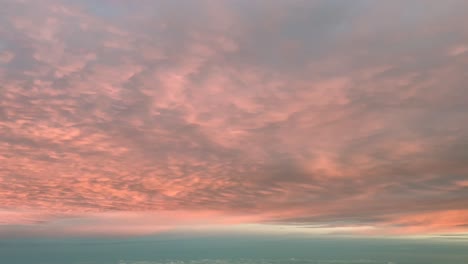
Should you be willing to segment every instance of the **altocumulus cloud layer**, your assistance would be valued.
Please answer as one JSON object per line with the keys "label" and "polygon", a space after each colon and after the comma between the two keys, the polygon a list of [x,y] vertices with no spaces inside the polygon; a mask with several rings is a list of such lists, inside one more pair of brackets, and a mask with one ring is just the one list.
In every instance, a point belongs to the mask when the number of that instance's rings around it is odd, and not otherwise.
{"label": "altocumulus cloud layer", "polygon": [[0,0],[0,233],[4,235],[110,233],[144,234],[187,226],[233,225],[250,223],[334,227],[372,227],[366,232],[387,233],[413,233],[462,232],[468,229],[468,56],[467,1],[432,1],[176,1]]}

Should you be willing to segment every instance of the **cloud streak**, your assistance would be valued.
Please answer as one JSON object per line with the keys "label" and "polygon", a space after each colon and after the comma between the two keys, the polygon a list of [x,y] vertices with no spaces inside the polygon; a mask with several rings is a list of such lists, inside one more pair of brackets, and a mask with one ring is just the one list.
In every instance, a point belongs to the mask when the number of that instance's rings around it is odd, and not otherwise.
{"label": "cloud streak", "polygon": [[[64,219],[96,219],[64,227],[70,233],[75,228],[91,233],[101,228],[101,220],[109,224],[106,233],[127,229],[117,224],[129,215],[139,214],[150,222],[154,213],[186,212],[180,219],[207,211],[221,218],[234,219],[232,223],[324,224],[328,226],[373,226],[381,233],[467,232],[468,170],[468,136],[467,100],[468,32],[465,27],[465,1],[427,1],[380,3],[369,1],[195,1],[182,2],[142,1],[132,5],[124,1],[105,1],[95,4],[85,1],[48,0],[44,2],[5,0],[0,2],[0,170],[1,232],[33,232],[42,225],[53,226]],[[168,219],[154,222],[146,232],[192,224]],[[205,224],[220,224],[216,219]],[[115,214],[111,219],[100,215]],[[127,220],[135,225],[141,220]]]}

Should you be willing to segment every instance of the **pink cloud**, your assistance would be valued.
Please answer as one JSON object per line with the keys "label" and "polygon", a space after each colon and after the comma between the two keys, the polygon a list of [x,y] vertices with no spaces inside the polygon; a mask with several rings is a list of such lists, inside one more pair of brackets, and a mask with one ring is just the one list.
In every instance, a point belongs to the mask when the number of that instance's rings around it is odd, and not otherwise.
{"label": "pink cloud", "polygon": [[[99,233],[143,234],[205,225],[278,224],[324,225],[329,227],[372,226],[380,233],[425,233],[466,230],[467,127],[466,58],[463,44],[468,36],[460,21],[464,20],[463,8],[454,3],[445,5],[411,18],[400,13],[403,3],[369,3],[368,12],[358,12],[362,7],[352,3],[335,5],[309,2],[248,4],[249,12],[229,1],[211,1],[176,5],[142,1],[129,8],[118,9],[127,2],[102,1],[102,10],[95,10],[84,2],[44,1],[9,1],[4,2],[6,13],[0,20],[4,27],[0,31],[0,202],[1,234],[11,232],[46,234],[60,226],[60,233],[69,235]],[[15,224],[25,229],[11,231]]]}

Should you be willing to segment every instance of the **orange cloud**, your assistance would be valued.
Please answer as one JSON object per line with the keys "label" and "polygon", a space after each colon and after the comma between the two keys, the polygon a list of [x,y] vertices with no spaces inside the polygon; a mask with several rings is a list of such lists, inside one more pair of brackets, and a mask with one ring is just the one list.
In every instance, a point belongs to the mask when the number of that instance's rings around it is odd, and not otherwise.
{"label": "orange cloud", "polygon": [[142,234],[177,229],[185,226],[246,224],[321,225],[329,227],[371,227],[373,233],[422,233],[466,230],[468,135],[466,76],[466,46],[468,34],[464,26],[466,3],[451,2],[422,13],[412,4],[406,7],[415,12],[414,17],[402,13],[404,3],[267,2],[240,5],[228,0],[176,3],[143,0],[130,7],[126,1],[106,1],[90,7],[86,1],[47,0],[43,2],[6,0],[2,5],[0,44],[0,234],[15,232],[45,234],[59,227],[62,234],[101,233]]}

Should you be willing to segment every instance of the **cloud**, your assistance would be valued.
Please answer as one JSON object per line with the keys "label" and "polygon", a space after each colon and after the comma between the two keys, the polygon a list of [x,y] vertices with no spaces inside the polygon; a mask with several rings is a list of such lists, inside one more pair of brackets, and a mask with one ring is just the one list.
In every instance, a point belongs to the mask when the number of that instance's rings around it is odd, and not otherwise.
{"label": "cloud", "polygon": [[[45,234],[67,219],[95,219],[65,226],[63,232],[130,232],[136,227],[118,224],[121,218],[103,218],[100,214],[145,215],[160,212],[184,212],[188,218],[208,210],[222,218],[241,219],[234,223],[323,224],[333,227],[374,225],[380,232],[445,232],[466,230],[468,135],[466,75],[468,31],[464,27],[464,1],[412,3],[397,1],[391,3],[324,1],[213,1],[185,2],[141,1],[134,5],[123,1],[90,2],[49,0],[42,2],[9,0],[1,2],[0,57],[0,191],[3,232],[16,224],[15,232],[34,232],[36,226],[29,224],[48,222]],[[198,223],[184,223],[167,219],[134,231],[138,234]]]}

